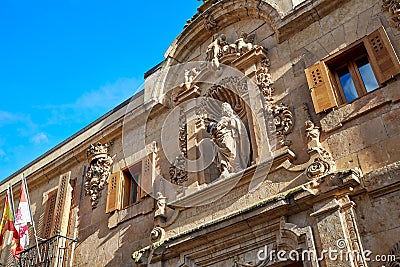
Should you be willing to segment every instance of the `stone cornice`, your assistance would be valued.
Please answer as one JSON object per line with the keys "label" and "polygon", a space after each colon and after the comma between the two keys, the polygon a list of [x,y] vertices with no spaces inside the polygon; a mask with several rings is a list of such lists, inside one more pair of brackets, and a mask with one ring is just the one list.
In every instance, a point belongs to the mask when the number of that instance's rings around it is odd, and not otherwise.
{"label": "stone cornice", "polygon": [[371,196],[375,197],[392,192],[396,190],[399,190],[400,186],[400,161],[395,163],[391,164],[377,170],[371,172],[367,174],[361,178],[361,182],[364,188]]}
{"label": "stone cornice", "polygon": [[[254,224],[256,220],[258,225],[263,222],[270,222],[271,228],[274,221],[282,216],[286,216],[292,213],[297,212],[311,208],[313,204],[326,199],[339,197],[345,195],[352,194],[354,190],[360,183],[357,171],[348,170],[350,171],[331,174],[321,177],[317,185],[313,181],[262,200],[250,206],[229,214],[222,218],[205,223],[187,231],[175,235],[133,253],[134,260],[139,260],[141,256],[152,251],[152,262],[162,259],[166,260],[182,250],[187,251],[194,239],[204,240],[200,242],[210,243],[216,235],[220,239],[226,236],[232,236],[233,233],[237,233],[242,224],[247,228]],[[310,188],[320,188],[316,191],[310,190]]]}
{"label": "stone cornice", "polygon": [[[235,174],[229,178],[218,180],[195,192],[191,194],[169,203],[167,205],[173,208],[193,206],[201,205],[201,203],[208,202],[213,199],[217,199],[217,198],[221,193],[226,191],[226,188],[234,188],[235,186],[239,186],[243,184],[249,183],[252,178],[254,178],[255,173],[264,175],[268,170],[271,164],[278,165],[278,168],[280,168],[279,164],[286,160],[294,160],[294,153],[288,149],[284,149],[286,150],[277,151],[274,156],[273,159],[267,160],[256,165],[251,166],[248,168],[240,172]],[[275,171],[277,169],[273,167],[271,171]]]}

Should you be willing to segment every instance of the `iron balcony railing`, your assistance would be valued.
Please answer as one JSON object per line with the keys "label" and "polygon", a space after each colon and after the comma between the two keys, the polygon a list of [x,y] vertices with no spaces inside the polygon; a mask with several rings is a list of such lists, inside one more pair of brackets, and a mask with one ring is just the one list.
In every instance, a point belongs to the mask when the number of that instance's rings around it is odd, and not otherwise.
{"label": "iron balcony railing", "polygon": [[38,245],[38,249],[36,245],[20,253],[19,267],[63,267],[71,266],[71,254],[73,245],[77,240],[63,236],[57,231],[56,235],[46,240],[42,241]]}

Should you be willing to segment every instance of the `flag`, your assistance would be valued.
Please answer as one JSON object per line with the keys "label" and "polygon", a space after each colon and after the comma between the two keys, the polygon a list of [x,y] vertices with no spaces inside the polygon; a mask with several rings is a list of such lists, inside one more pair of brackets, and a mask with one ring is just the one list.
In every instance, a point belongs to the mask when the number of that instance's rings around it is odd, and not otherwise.
{"label": "flag", "polygon": [[19,258],[18,252],[22,251],[21,247],[19,243],[19,234],[17,230],[14,225],[12,209],[11,208],[9,200],[9,195],[10,193],[8,189],[6,194],[4,207],[3,214],[0,226],[0,250],[2,254],[3,249],[10,245],[11,245],[11,251],[14,257]]}
{"label": "flag", "polygon": [[20,195],[20,200],[15,220],[15,226],[19,234],[20,244],[20,245],[22,249],[26,249],[29,244],[28,225],[28,223],[32,223],[31,217],[30,214],[30,208],[28,203],[24,185],[24,183],[21,184]]}

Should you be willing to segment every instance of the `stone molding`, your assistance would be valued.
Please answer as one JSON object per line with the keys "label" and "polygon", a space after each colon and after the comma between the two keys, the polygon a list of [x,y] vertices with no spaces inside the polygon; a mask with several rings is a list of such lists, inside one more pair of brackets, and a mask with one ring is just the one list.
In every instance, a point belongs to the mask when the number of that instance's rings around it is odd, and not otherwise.
{"label": "stone molding", "polygon": [[[298,206],[308,210],[311,204],[319,208],[310,216],[315,217],[321,216],[325,218],[327,213],[339,211],[345,214],[354,206],[347,196],[360,184],[356,172],[349,171],[341,173],[332,174],[322,177],[319,186],[320,190],[313,192],[303,186],[297,187],[245,208],[223,218],[205,223],[185,232],[178,233],[174,231],[174,235],[170,235],[167,228],[162,227],[166,233],[166,238],[140,250],[133,253],[134,261],[146,264],[153,264],[162,260],[166,260],[184,247],[186,251],[191,251],[191,248],[202,248],[203,256],[195,253],[185,255],[181,260],[202,266],[198,261],[206,261],[209,266],[216,258],[204,257],[209,254],[203,250],[209,248],[208,244],[215,238],[222,240],[227,237],[232,238],[232,233],[236,233],[249,231],[249,225],[253,225],[252,220],[256,220],[258,225],[266,222],[268,226],[257,228],[257,233],[252,232],[250,239],[257,235],[257,243],[252,242],[247,246],[241,245],[241,251],[233,251],[229,246],[225,246],[227,255],[231,255],[239,266],[265,266],[251,263],[239,257],[243,252],[250,251],[257,252],[262,245],[267,245],[271,248],[287,250],[296,249],[304,249],[317,250],[311,228],[308,224],[300,228],[286,220],[286,215],[290,214],[291,206],[295,205],[298,213]],[[353,239],[352,248],[360,247],[353,235],[355,225],[348,225],[348,229],[343,229]],[[319,266],[315,258],[305,266]],[[325,203],[330,201],[336,203],[330,207],[319,203]],[[237,242],[242,242],[245,235],[237,235],[241,238]],[[218,258],[227,256],[224,254],[219,254]],[[354,219],[353,215],[347,218]],[[337,195],[341,196],[336,201]],[[312,182],[305,184],[310,186]],[[241,264],[253,264],[251,265],[239,265]]]}
{"label": "stone molding", "polygon": [[[217,180],[203,188],[193,193],[168,203],[168,207],[174,208],[192,206],[197,206],[204,202],[209,202],[210,199],[214,199],[220,195],[227,188],[232,188],[242,180],[250,179],[254,173],[256,167],[261,169],[264,165],[269,166],[270,160],[257,164],[259,166],[253,165],[242,171],[234,174],[227,179],[221,179]],[[291,159],[292,152],[289,149],[279,154],[275,154],[273,161],[276,162],[281,162],[289,158]]]}
{"label": "stone molding", "polygon": [[386,166],[377,170],[371,172],[363,176],[361,179],[362,184],[366,191],[373,197],[377,197],[393,190],[396,188],[400,188],[400,162],[396,162]]}

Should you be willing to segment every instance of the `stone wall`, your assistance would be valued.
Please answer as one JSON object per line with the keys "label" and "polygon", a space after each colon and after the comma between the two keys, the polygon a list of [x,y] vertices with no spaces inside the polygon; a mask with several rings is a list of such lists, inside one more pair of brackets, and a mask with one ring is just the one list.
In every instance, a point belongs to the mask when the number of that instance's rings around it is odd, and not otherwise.
{"label": "stone wall", "polygon": [[[69,227],[63,234],[78,239],[74,249],[73,266],[182,266],[257,266],[256,252],[268,245],[286,249],[315,249],[319,252],[331,246],[335,246],[338,239],[346,240],[346,249],[371,250],[375,254],[386,255],[400,241],[399,206],[399,181],[400,105],[399,80],[390,80],[387,85],[352,102],[327,112],[315,113],[304,70],[322,59],[339,51],[380,27],[384,27],[396,52],[400,55],[400,31],[387,23],[391,15],[383,9],[381,0],[343,0],[333,3],[327,0],[303,1],[205,1],[201,9],[168,49],[166,62],[146,78],[145,91],[140,93],[129,102],[123,104],[24,169],[31,195],[32,208],[39,235],[42,235],[48,193],[58,188],[60,176],[70,172],[72,195],[68,200],[72,206],[67,221],[62,222]],[[262,134],[267,131],[265,122],[256,130],[250,128],[252,139],[261,151],[246,170],[225,180],[219,178],[216,170],[203,174],[189,174],[188,189],[181,185],[169,188],[171,162],[163,149],[175,140],[161,135],[165,129],[174,128],[174,133],[179,134],[179,113],[170,114],[179,101],[175,100],[185,80],[185,66],[177,63],[207,61],[207,50],[215,38],[214,34],[224,34],[229,44],[241,37],[242,32],[255,34],[254,44],[263,47],[261,54],[271,60],[268,68],[273,84],[274,91],[271,104],[283,103],[293,115],[293,127],[284,135],[290,142],[276,149],[267,157],[262,152],[268,145]],[[89,146],[98,142],[111,144],[109,153],[113,160],[111,173],[116,173],[140,161],[154,145],[156,175],[151,179],[153,190],[139,202],[118,211],[106,213],[107,185],[102,191],[98,204],[93,208],[89,197],[84,194],[85,173],[88,167],[86,151]],[[309,148],[328,152],[333,159],[331,171],[310,180],[306,170],[315,159]],[[250,108],[256,110],[252,119],[263,118],[264,97],[258,87],[249,87]],[[198,136],[196,123],[188,121],[188,148],[190,156],[197,155]],[[259,65],[251,59],[241,59],[247,67],[239,70],[249,75],[253,84],[257,84],[256,71]],[[306,121],[310,121],[320,128],[318,141],[306,137]],[[363,266],[365,262],[338,262],[326,260],[319,262],[320,266]],[[20,178],[19,174],[0,185],[0,191],[4,191],[7,183],[14,184],[14,195],[17,200]],[[168,198],[166,206],[154,199],[159,191]],[[156,229],[162,232],[156,241],[150,239]],[[312,259],[303,266],[318,266],[317,259]],[[168,116],[173,116],[172,124],[164,124]],[[132,258],[132,252],[136,252],[137,263]],[[189,98],[200,95],[194,90]],[[382,266],[375,262],[364,266]],[[186,109],[194,114],[194,107]],[[199,83],[199,91],[205,87]]]}

